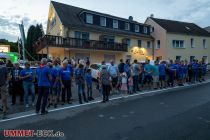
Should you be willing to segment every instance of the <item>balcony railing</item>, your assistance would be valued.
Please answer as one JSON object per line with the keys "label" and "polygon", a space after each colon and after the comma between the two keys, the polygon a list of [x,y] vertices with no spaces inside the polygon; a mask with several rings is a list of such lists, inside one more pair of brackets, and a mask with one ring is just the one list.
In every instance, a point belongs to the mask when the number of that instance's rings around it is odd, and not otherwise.
{"label": "balcony railing", "polygon": [[45,36],[37,41],[36,45],[36,50],[39,51],[47,46],[54,47],[72,48],[75,49],[83,49],[100,50],[117,51],[127,52],[128,46],[128,45],[123,43],[109,42],[102,41],[90,40],[81,39],[73,38],[68,38],[70,37],[65,38],[58,36],[45,35]]}

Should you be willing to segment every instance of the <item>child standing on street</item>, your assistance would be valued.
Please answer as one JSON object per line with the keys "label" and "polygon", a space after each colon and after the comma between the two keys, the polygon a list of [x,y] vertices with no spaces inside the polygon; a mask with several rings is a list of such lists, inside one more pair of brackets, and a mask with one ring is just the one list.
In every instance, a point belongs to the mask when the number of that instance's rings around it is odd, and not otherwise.
{"label": "child standing on street", "polygon": [[87,94],[89,102],[90,101],[95,99],[92,97],[92,80],[91,69],[87,69],[86,75],[85,76],[87,88]]}
{"label": "child standing on street", "polygon": [[[123,94],[126,94],[128,90],[127,85],[128,87],[127,83],[128,79],[127,81],[127,76],[125,72],[124,71],[121,75],[122,79],[121,77],[121,88],[120,89]],[[131,76],[130,75],[130,77],[131,77]]]}
{"label": "child standing on street", "polygon": [[133,77],[131,77],[133,76],[129,77],[128,82],[128,94],[133,94]]}

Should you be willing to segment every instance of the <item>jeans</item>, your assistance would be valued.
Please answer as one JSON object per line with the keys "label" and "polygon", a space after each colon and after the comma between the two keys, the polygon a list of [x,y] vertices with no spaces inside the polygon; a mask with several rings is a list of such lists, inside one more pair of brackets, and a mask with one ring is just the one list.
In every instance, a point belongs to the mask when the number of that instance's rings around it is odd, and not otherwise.
{"label": "jeans", "polygon": [[139,80],[139,76],[138,75],[134,75],[136,76],[133,76],[133,90],[135,93],[138,89],[139,91],[138,84]]}
{"label": "jeans", "polygon": [[110,85],[102,85],[103,99],[103,101],[108,101],[109,100],[110,90]]}
{"label": "jeans", "polygon": [[28,95],[30,91],[32,98],[32,104],[34,102],[35,98],[35,90],[34,83],[30,82],[23,82],[24,96],[24,102],[25,104],[29,104],[28,99]]}
{"label": "jeans", "polygon": [[88,98],[92,98],[92,83],[91,85],[87,85],[87,92]]}
{"label": "jeans", "polygon": [[[38,97],[36,107],[36,112],[39,112],[40,110],[40,105],[41,107],[41,111],[43,113],[45,113],[45,110],[48,98],[49,91],[49,87],[41,86],[39,86],[38,89]],[[42,107],[41,105],[41,101],[42,103]]]}
{"label": "jeans", "polygon": [[62,88],[62,102],[65,102],[66,95],[67,93],[67,102],[69,102],[72,95],[71,94],[71,81],[69,80],[66,81],[65,79],[63,82],[64,88]]}
{"label": "jeans", "polygon": [[85,84],[79,83],[78,84],[78,95],[83,95],[81,94],[85,95],[85,90],[84,92],[85,88]]}
{"label": "jeans", "polygon": [[12,94],[12,103],[15,104],[16,102],[16,96],[19,95],[20,97],[20,102],[23,102],[24,96],[23,92],[24,94],[23,89],[23,84],[22,86],[23,82],[21,81],[12,81],[12,92],[11,90]]}

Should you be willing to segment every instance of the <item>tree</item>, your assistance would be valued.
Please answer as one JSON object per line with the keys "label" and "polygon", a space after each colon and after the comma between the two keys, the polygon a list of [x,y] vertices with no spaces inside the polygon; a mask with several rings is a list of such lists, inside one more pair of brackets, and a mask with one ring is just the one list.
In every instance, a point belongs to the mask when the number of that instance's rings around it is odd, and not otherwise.
{"label": "tree", "polygon": [[28,51],[28,53],[26,53],[27,58],[30,60],[37,59],[36,50],[33,45],[39,38],[44,36],[44,33],[42,24],[37,24],[36,26],[32,25],[29,27],[27,35],[26,44],[26,51]]}

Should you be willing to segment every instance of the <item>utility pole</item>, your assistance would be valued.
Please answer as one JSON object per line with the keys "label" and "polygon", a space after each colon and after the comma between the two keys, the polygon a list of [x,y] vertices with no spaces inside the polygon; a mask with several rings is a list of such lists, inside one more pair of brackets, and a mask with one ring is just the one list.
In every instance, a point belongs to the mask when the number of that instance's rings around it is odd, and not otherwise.
{"label": "utility pole", "polygon": [[21,36],[22,46],[23,47],[22,50],[23,59],[25,62],[25,34],[24,29],[23,20],[21,24],[19,24],[19,28]]}

